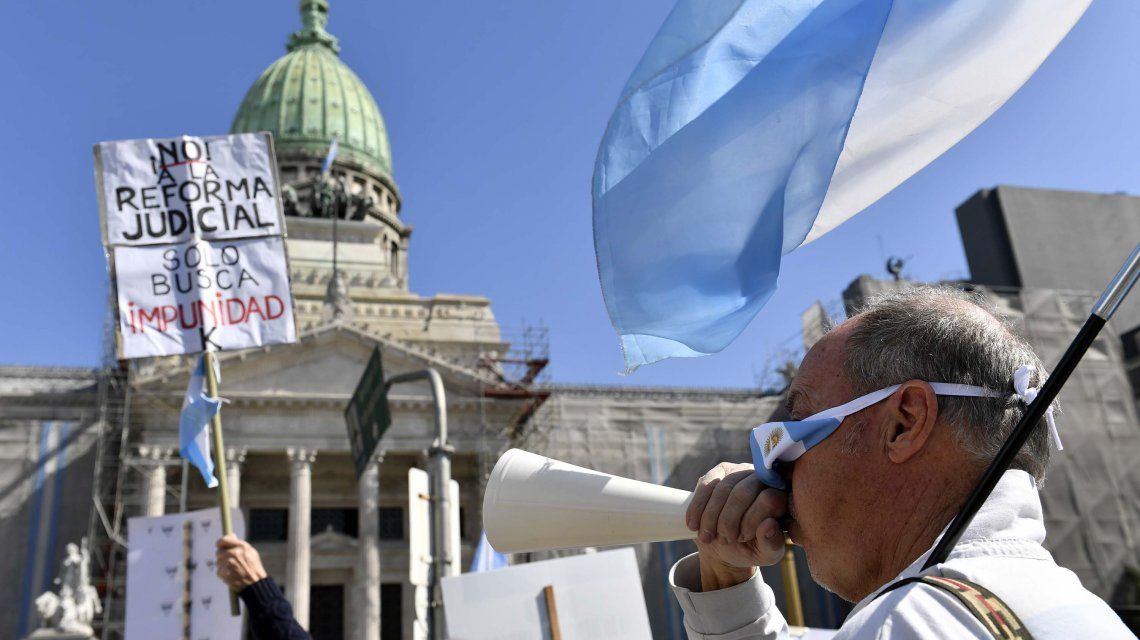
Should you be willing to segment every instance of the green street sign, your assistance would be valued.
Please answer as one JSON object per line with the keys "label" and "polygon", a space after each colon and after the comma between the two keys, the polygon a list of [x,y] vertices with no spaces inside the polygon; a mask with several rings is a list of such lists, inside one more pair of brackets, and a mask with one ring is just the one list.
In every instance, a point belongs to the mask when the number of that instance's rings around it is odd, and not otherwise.
{"label": "green street sign", "polygon": [[381,361],[380,349],[376,346],[353,395],[345,410],[345,415],[348,437],[352,451],[357,478],[362,475],[380,440],[391,424],[391,418]]}

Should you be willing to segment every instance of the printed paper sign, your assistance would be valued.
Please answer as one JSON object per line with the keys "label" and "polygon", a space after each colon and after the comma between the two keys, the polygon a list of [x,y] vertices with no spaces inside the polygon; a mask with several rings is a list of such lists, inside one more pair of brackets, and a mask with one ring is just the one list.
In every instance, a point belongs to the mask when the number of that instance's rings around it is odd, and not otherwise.
{"label": "printed paper sign", "polygon": [[104,227],[104,242],[113,260],[118,316],[120,358],[166,356],[203,351],[208,347],[225,351],[296,341],[276,168],[269,134],[239,134],[227,136],[146,139],[99,143],[95,149],[98,188]]}
{"label": "printed paper sign", "polygon": [[118,247],[114,249],[121,351],[123,358],[172,355],[202,351],[205,336],[219,350],[292,342],[296,340],[283,238],[270,238],[210,242],[204,241],[141,247]]}
{"label": "printed paper sign", "polygon": [[[128,520],[128,541],[125,640],[146,640],[187,637],[183,628],[189,617],[189,637],[196,639],[241,638],[242,617],[231,615],[228,588],[216,575],[215,544],[222,535],[220,510],[211,509],[154,517],[132,518]],[[232,509],[232,522],[235,535],[244,539],[244,524],[240,509]],[[187,521],[190,536],[187,540]]]}

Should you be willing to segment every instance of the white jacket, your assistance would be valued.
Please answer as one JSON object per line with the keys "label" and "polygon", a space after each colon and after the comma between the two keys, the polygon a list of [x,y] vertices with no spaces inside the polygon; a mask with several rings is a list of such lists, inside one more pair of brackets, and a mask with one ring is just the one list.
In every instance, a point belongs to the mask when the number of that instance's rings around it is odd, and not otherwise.
{"label": "white jacket", "polygon": [[[1032,476],[1022,471],[1011,470],[1005,473],[944,564],[935,567],[925,573],[970,580],[995,593],[1021,619],[1036,640],[1056,640],[1135,638],[1105,603],[1082,587],[1074,573],[1057,565],[1050,554],[1041,545],[1045,537],[1041,503]],[[777,639],[787,637],[787,623],[775,605],[773,593],[758,574],[749,581],[726,589],[701,593],[697,553],[681,559],[671,570],[670,582],[685,614],[685,627],[691,640]],[[990,634],[955,597],[925,584],[910,584],[876,599],[878,590],[859,602],[835,636],[835,640],[853,640],[929,638],[991,638]],[[888,584],[919,574],[929,550]]]}

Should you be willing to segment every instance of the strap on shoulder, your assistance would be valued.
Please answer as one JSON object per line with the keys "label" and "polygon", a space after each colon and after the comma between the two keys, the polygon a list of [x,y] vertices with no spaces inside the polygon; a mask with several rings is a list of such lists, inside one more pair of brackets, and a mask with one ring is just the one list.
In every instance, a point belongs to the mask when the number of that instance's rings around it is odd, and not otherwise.
{"label": "strap on shoulder", "polygon": [[941,590],[953,596],[968,609],[975,618],[998,640],[1033,640],[1029,631],[1016,615],[999,597],[980,585],[969,581],[938,576],[927,575],[908,578],[897,582],[889,586],[880,593],[878,597],[898,588],[914,583],[919,582]]}

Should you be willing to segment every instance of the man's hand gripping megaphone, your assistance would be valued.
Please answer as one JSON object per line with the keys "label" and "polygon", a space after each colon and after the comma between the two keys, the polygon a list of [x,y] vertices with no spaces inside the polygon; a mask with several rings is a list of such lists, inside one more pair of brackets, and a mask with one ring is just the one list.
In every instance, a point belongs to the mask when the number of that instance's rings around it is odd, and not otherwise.
{"label": "man's hand gripping megaphone", "polygon": [[787,492],[763,485],[751,464],[720,463],[699,480],[686,513],[686,526],[698,534],[696,542],[702,560],[700,564],[702,591],[709,591],[728,587],[745,581],[755,574],[757,567],[775,564],[784,556],[785,537],[779,521],[786,517],[788,508]]}

